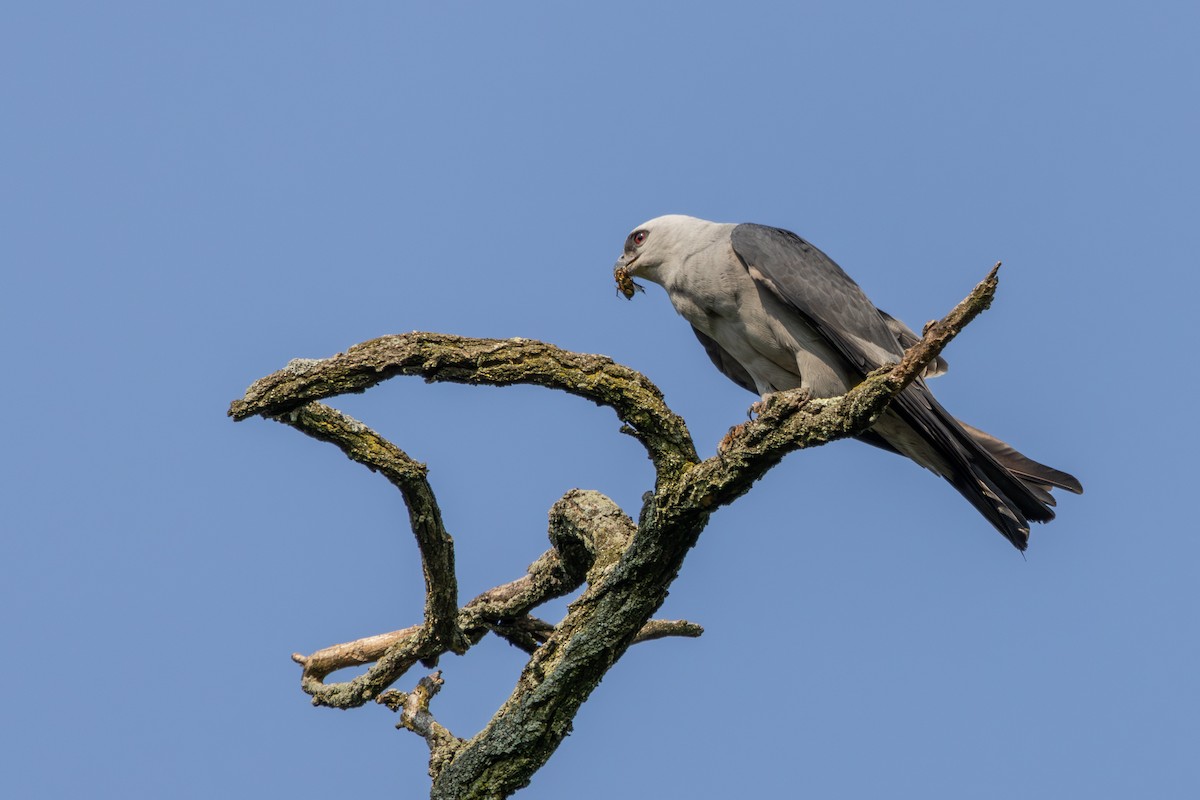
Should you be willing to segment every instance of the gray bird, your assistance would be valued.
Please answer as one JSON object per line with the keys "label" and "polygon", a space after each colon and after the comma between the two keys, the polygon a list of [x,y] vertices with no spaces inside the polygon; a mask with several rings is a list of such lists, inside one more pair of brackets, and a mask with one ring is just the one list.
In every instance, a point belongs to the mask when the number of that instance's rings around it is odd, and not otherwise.
{"label": "gray bird", "polygon": [[[681,215],[668,215],[645,222],[630,233],[613,271],[624,294],[633,297],[635,276],[659,284],[666,290],[673,306],[688,322],[716,367],[739,386],[765,397],[773,392],[802,387],[818,399],[844,394],[874,369],[900,361],[906,347],[920,340],[907,326],[875,307],[857,284],[823,252],[790,231],[760,225],[717,223]],[[1029,521],[1044,522],[1054,519],[1052,487],[1082,494],[1082,485],[1073,476],[1031,460],[1002,441],[955,419],[936,401],[923,379],[917,379],[894,399],[889,408],[860,439],[909,458],[946,479],[1019,550],[1028,547]],[[946,363],[939,358],[924,373],[928,378],[945,371]]]}

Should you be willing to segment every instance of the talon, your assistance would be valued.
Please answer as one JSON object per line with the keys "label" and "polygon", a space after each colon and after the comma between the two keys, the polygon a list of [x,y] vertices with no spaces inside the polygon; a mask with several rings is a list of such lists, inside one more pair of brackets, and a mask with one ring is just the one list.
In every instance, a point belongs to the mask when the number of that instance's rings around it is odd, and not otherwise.
{"label": "talon", "polygon": [[761,395],[761,399],[753,403],[747,410],[747,416],[752,419],[755,415],[760,415],[768,409],[776,393],[772,392]]}
{"label": "talon", "polygon": [[731,427],[724,437],[720,441],[717,446],[718,454],[723,454],[733,447],[736,440],[750,422]]}

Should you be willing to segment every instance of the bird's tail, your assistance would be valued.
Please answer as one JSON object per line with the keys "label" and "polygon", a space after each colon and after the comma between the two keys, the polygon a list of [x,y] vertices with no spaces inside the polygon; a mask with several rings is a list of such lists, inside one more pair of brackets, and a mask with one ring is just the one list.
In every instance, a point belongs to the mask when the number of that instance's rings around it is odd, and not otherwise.
{"label": "bird's tail", "polygon": [[1054,487],[1077,493],[1083,492],[1080,482],[1073,476],[1030,459],[996,437],[955,419],[936,400],[920,380],[902,392],[893,406],[938,454],[933,464],[918,460],[943,476],[1019,549],[1024,550],[1028,543],[1030,521],[1046,522],[1054,518],[1055,499],[1049,491]]}
{"label": "bird's tail", "polygon": [[1074,476],[1030,459],[1005,442],[981,430],[957,419],[960,426],[1000,465],[1017,477],[1038,499],[1042,504],[1051,507],[1056,505],[1055,499],[1049,491],[1053,488],[1060,488],[1078,494],[1083,494],[1082,485]]}

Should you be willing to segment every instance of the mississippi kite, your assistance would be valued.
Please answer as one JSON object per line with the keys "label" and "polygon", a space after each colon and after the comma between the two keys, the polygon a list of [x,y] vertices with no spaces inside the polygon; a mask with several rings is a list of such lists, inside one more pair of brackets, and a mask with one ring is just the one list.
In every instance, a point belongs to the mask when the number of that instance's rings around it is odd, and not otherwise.
{"label": "mississippi kite", "polygon": [[[623,292],[632,298],[635,276],[664,286],[676,311],[688,321],[716,367],[737,384],[764,397],[773,392],[802,387],[817,399],[842,395],[876,368],[900,361],[905,348],[920,338],[905,325],[875,307],[855,282],[824,253],[789,231],[760,225],[715,223],[678,214],[651,219],[630,233],[614,271]],[[955,419],[936,400],[920,377],[895,398],[887,411],[860,439],[909,458],[946,479],[1019,550],[1027,548],[1030,521],[1045,522],[1054,518],[1051,487],[1081,493],[1081,484],[1073,476],[1031,460],[1003,442]],[[947,365],[939,359],[926,370],[927,377],[942,373]]]}

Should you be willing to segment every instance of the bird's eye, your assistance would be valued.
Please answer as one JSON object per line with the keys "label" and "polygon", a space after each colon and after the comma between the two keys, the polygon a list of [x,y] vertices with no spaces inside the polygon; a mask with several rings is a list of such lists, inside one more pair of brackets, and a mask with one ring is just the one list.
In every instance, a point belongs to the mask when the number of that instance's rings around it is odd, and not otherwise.
{"label": "bird's eye", "polygon": [[633,242],[637,247],[643,244],[647,238],[648,232],[644,230],[641,230],[634,233],[632,237]]}

